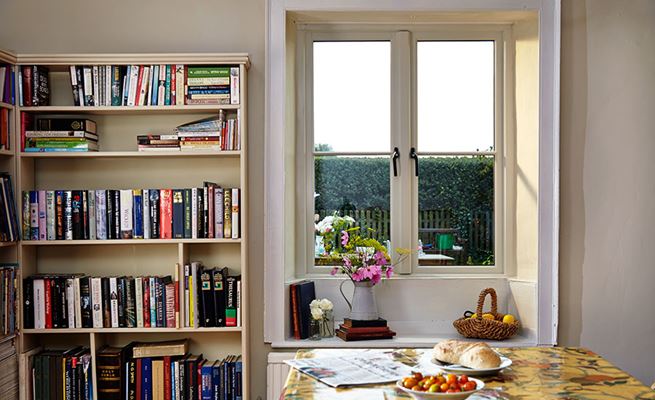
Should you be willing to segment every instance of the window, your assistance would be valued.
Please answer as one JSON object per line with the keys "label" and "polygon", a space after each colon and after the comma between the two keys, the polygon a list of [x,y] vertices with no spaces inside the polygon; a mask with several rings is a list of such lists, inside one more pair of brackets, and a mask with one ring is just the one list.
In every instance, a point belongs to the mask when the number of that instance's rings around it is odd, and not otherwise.
{"label": "window", "polygon": [[[436,32],[424,29],[377,32],[322,32],[308,28],[301,32],[304,43],[300,48],[304,80],[299,98],[303,105],[297,139],[298,154],[307,154],[298,164],[297,176],[302,183],[297,191],[300,206],[298,222],[299,254],[307,268],[299,273],[324,273],[340,259],[339,231],[347,227],[358,227],[357,234],[375,239],[385,246],[397,262],[396,248],[413,249],[411,258],[401,259],[395,270],[403,273],[502,272],[502,256],[504,172],[502,168],[503,146],[503,27],[490,31],[456,31]],[[330,224],[330,218],[347,218],[340,225]]]}

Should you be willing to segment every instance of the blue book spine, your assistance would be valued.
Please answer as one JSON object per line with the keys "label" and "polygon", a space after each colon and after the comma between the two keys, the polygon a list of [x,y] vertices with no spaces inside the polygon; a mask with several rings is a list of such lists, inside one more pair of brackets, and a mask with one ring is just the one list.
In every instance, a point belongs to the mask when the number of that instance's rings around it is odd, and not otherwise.
{"label": "blue book spine", "polygon": [[133,214],[134,226],[133,237],[136,238],[142,239],[144,234],[143,223],[143,199],[141,190],[133,190]]}
{"label": "blue book spine", "polygon": [[241,400],[243,399],[242,390],[242,360],[241,362],[240,360],[236,362],[235,367],[236,382],[235,395],[235,399],[237,400]]}
{"label": "blue book spine", "polygon": [[130,78],[131,67],[129,64],[126,69],[126,73],[124,77],[123,89],[122,96],[122,104],[123,106],[127,105],[129,96]]}
{"label": "blue book spine", "polygon": [[38,204],[38,191],[30,191],[29,194],[30,223],[30,240],[39,240],[39,227]]}
{"label": "blue book spine", "polygon": [[150,316],[151,326],[154,327],[161,326],[158,323],[156,309],[157,308],[156,301],[156,278],[150,276],[149,281],[150,299]]}
{"label": "blue book spine", "polygon": [[211,365],[203,365],[201,369],[201,396],[202,400],[213,400],[213,370]]}
{"label": "blue book spine", "polygon": [[11,75],[11,79],[10,83],[11,89],[11,104],[15,105],[16,104],[15,99],[15,84],[14,86],[15,78],[15,72],[12,68]]}
{"label": "blue book spine", "polygon": [[213,365],[212,370],[213,395],[214,394],[213,400],[221,400],[220,393],[221,393],[220,389],[221,377],[220,364],[218,361]]}
{"label": "blue book spine", "polygon": [[142,371],[141,400],[152,400],[152,362],[150,358],[143,358],[141,363],[142,367]]}
{"label": "blue book spine", "polygon": [[230,386],[229,379],[229,362],[226,361],[222,366],[223,395],[222,399],[229,400],[229,384]]}
{"label": "blue book spine", "polygon": [[171,399],[174,400],[178,400],[176,394],[177,386],[176,382],[175,365],[175,361],[174,361],[170,363],[171,373]]}
{"label": "blue book spine", "polygon": [[188,90],[188,94],[230,94],[230,90],[228,89],[199,89],[189,88]]}
{"label": "blue book spine", "polygon": [[32,153],[33,152],[88,152],[90,151],[86,148],[43,148],[25,147],[24,152]]}
{"label": "blue book spine", "polygon": [[151,76],[151,82],[150,84],[152,88],[152,91],[150,105],[157,105],[158,97],[158,93],[159,71],[159,65],[154,65],[153,68]]}

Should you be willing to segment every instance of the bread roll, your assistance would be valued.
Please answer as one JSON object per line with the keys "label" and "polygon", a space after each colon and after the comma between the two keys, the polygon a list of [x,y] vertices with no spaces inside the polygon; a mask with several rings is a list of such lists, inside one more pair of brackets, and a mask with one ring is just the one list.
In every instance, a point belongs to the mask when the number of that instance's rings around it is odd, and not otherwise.
{"label": "bread roll", "polygon": [[451,339],[443,341],[434,346],[434,358],[447,363],[457,364],[474,369],[487,369],[499,367],[501,360],[497,353],[490,348],[486,343],[480,342],[466,342]]}

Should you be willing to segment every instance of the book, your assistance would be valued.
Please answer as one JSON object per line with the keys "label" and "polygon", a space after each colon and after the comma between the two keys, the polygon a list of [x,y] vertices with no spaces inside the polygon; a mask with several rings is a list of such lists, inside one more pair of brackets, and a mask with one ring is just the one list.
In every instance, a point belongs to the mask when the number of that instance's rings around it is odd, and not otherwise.
{"label": "book", "polygon": [[201,268],[199,273],[201,282],[200,287],[202,306],[202,313],[201,326],[208,327],[216,327],[217,325],[215,308],[213,277],[213,270]]}
{"label": "book", "polygon": [[172,239],[172,229],[173,217],[172,212],[173,214],[172,189],[160,189],[160,222],[159,237],[162,239]]}
{"label": "book", "polygon": [[133,197],[132,190],[120,190],[120,223],[121,239],[129,239],[133,238]]}
{"label": "book", "polygon": [[227,327],[236,327],[237,325],[236,306],[237,300],[237,281],[238,277],[228,276],[226,282],[225,296],[226,300],[225,309],[225,318]]}
{"label": "book", "polygon": [[172,238],[184,238],[184,220],[185,216],[184,191],[181,189],[174,189],[172,192]]}
{"label": "book", "polygon": [[240,238],[240,223],[239,219],[240,211],[240,197],[241,193],[239,188],[233,188],[231,195],[231,219],[232,217],[231,226],[232,224],[231,238],[234,239]]}
{"label": "book", "polygon": [[225,289],[226,282],[228,275],[228,267],[222,268],[215,268],[212,273],[214,294],[214,309],[216,313],[216,325],[214,326],[221,327],[226,326],[225,315],[226,306],[225,304],[226,300]]}
{"label": "book", "polygon": [[144,217],[143,213],[144,209],[143,204],[143,195],[142,190],[136,189],[131,192],[133,192],[133,226],[134,224],[133,233],[133,237],[139,239],[144,239]]}
{"label": "book", "polygon": [[[97,139],[97,125],[95,121],[89,119],[79,118],[38,118],[35,122],[35,129],[26,131],[26,137],[31,137],[27,133],[32,131],[32,137],[46,137],[62,135],[78,137],[87,137],[81,133],[90,134]],[[76,134],[73,135],[69,134],[72,132]],[[39,134],[43,132],[43,136]]]}
{"label": "book", "polygon": [[102,328],[103,326],[102,296],[101,278],[92,278],[90,283],[91,295],[91,302],[92,318],[93,328]]}
{"label": "book", "polygon": [[149,357],[151,358],[167,356],[184,356],[188,351],[188,339],[177,340],[154,342],[141,342],[135,343],[132,349],[132,357],[137,358],[144,358]]}
{"label": "book", "polygon": [[96,352],[96,369],[98,389],[97,389],[99,398],[109,400],[121,400],[121,385],[122,381],[121,377],[122,365],[122,348],[106,346]]}
{"label": "book", "polygon": [[315,293],[314,281],[303,281],[296,284],[295,288],[297,295],[297,310],[300,338],[301,339],[305,339],[309,337],[309,325],[311,317],[309,304],[316,298]]}
{"label": "book", "polygon": [[224,203],[223,212],[223,226],[224,228],[223,237],[228,238],[232,237],[232,193],[231,189],[224,189],[223,196],[223,205]]}

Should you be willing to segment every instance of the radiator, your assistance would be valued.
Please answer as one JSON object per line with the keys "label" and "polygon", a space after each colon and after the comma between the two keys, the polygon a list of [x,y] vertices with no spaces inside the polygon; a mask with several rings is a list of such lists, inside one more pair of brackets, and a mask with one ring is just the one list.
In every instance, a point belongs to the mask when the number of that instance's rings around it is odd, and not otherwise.
{"label": "radiator", "polygon": [[282,361],[295,358],[295,353],[291,352],[291,353],[272,352],[268,354],[267,375],[267,400],[277,400],[279,399],[285,384],[290,367]]}

